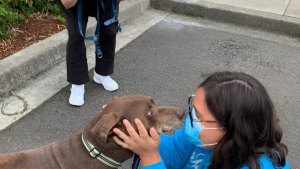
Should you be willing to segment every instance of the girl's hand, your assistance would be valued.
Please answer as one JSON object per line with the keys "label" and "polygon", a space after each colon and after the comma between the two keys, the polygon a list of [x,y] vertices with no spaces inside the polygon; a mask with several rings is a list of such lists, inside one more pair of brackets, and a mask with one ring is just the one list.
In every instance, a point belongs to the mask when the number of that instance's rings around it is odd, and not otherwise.
{"label": "girl's hand", "polygon": [[62,3],[65,8],[67,9],[71,8],[76,5],[77,1],[78,0],[61,0]]}
{"label": "girl's hand", "polygon": [[159,154],[158,149],[160,142],[160,138],[158,134],[154,128],[150,128],[150,136],[149,136],[147,131],[142,123],[139,119],[135,119],[135,122],[139,131],[140,135],[136,132],[128,120],[124,119],[123,122],[129,134],[129,136],[128,136],[117,128],[112,129],[123,141],[121,141],[118,137],[114,136],[113,138],[115,142],[124,148],[128,149],[139,155],[141,159],[143,165],[148,165],[156,163],[161,161],[162,160]]}

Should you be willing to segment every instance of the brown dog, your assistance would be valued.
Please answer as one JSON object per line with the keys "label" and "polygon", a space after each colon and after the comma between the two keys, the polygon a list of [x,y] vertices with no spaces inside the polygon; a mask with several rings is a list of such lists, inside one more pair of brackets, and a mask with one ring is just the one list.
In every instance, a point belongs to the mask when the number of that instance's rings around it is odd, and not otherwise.
{"label": "brown dog", "polygon": [[163,107],[155,106],[151,97],[143,95],[133,95],[131,96],[125,96],[117,98],[113,98],[107,106],[95,117],[90,120],[83,132],[77,133],[63,141],[57,141],[46,145],[40,148],[23,151],[15,153],[0,155],[0,168],[4,169],[81,169],[98,168],[103,169],[114,168],[118,168],[119,164],[132,157],[133,152],[123,148],[116,144],[112,138],[115,135],[112,131],[113,128],[118,128],[123,132],[127,133],[126,129],[122,122],[123,119],[128,119],[137,130],[133,120],[138,117],[143,123],[148,131],[153,126],[160,134],[171,129],[178,124],[183,117],[184,113],[184,110],[172,107]]}

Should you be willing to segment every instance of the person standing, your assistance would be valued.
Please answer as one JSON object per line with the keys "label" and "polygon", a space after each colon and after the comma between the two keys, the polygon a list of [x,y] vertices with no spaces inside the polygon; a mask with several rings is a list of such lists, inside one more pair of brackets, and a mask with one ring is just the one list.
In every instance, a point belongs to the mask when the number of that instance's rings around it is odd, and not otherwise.
{"label": "person standing", "polygon": [[[85,38],[84,38],[88,21],[88,17],[96,17],[98,12],[100,20],[100,25],[99,36],[95,38],[98,42],[102,54],[100,55],[96,52],[96,62],[93,80],[97,83],[102,85],[108,91],[114,91],[118,89],[118,84],[109,76],[113,73],[116,41],[116,34],[119,29],[118,23],[105,24],[104,22],[113,18],[118,19],[114,16],[118,14],[113,12],[115,7],[117,12],[119,10],[119,4],[120,0],[56,0],[58,4],[60,4],[62,10],[65,18],[68,32],[68,39],[66,47],[67,75],[67,81],[72,84],[69,102],[71,105],[78,106],[82,106],[84,103],[85,83],[89,82],[88,65],[86,55]],[[115,6],[113,7],[113,1],[115,1]],[[81,1],[82,5],[79,5],[79,1]],[[81,28],[80,30],[79,24],[81,24]],[[81,17],[81,20],[77,19]]]}

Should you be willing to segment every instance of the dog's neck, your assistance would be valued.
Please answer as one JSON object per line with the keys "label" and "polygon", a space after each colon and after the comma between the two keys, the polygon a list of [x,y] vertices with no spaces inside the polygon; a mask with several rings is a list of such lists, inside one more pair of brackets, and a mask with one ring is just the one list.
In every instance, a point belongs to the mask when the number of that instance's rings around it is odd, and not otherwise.
{"label": "dog's neck", "polygon": [[120,163],[122,163],[133,156],[133,152],[129,150],[123,148],[116,143],[113,139],[113,134],[108,136],[107,137],[107,142],[102,142],[99,137],[92,132],[92,128],[101,117],[102,116],[96,116],[95,118],[91,119],[91,120],[88,124],[83,132],[84,139],[94,145],[96,149],[102,153],[106,156]]}
{"label": "dog's neck", "polygon": [[[117,144],[115,142],[110,135],[107,139],[107,143],[104,143],[100,141],[99,137],[95,137],[93,133],[85,132],[83,132],[84,139],[90,143],[95,146],[95,148],[106,156],[120,163],[122,163],[133,156],[133,152],[128,150],[121,147]],[[88,150],[87,153],[89,153]]]}

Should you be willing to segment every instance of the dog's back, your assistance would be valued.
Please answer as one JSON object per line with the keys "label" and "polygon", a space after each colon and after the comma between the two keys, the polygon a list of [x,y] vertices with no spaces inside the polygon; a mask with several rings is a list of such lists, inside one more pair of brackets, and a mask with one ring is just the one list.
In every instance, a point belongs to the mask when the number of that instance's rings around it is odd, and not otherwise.
{"label": "dog's back", "polygon": [[42,147],[35,149],[27,150],[15,153],[6,154],[0,155],[0,169],[55,169],[62,168],[66,169],[83,168],[91,168],[99,166],[99,161],[92,159],[86,151],[85,147],[84,147],[80,138],[82,133],[81,132],[75,134],[67,139],[66,140],[53,142]]}
{"label": "dog's back", "polygon": [[45,155],[45,151],[43,151],[44,146],[42,148],[27,150],[15,153],[6,154],[0,155],[0,168],[3,169],[11,169],[38,168],[45,168],[50,163],[48,162],[46,163]]}
{"label": "dog's back", "polygon": [[105,109],[96,116],[90,120],[83,133],[81,132],[75,134],[63,141],[57,141],[46,145],[40,148],[9,154],[0,155],[0,169],[55,169],[59,168],[68,169],[96,168],[107,169],[113,168],[90,156],[90,152],[88,152],[82,141],[82,135],[89,142],[93,144],[97,150],[98,150],[106,156],[120,163],[121,163],[131,157],[133,153],[131,151],[122,148],[113,141],[113,134],[112,129],[117,127],[126,133],[126,129],[122,122],[123,119],[127,119],[133,122],[136,117],[142,121],[148,131],[152,126],[159,132],[164,132],[169,130],[179,123],[183,116],[184,110],[172,107],[165,107],[155,106],[151,97],[143,95],[134,95],[132,96],[126,96],[112,99]]}
{"label": "dog's back", "polygon": [[26,161],[27,159],[27,155],[24,153],[12,153],[10,154],[0,155],[0,168],[3,169],[10,169],[14,168],[18,169],[21,168],[22,164],[19,164],[17,163],[21,161],[22,163]]}

